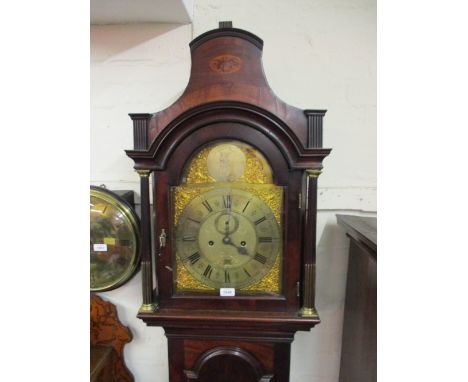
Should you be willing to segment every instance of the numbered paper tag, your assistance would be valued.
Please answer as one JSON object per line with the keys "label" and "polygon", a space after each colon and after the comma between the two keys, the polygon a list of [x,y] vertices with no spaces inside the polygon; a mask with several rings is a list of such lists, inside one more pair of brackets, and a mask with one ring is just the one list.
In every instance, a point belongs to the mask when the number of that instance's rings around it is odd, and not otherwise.
{"label": "numbered paper tag", "polygon": [[220,296],[231,297],[235,296],[235,288],[220,288]]}
{"label": "numbered paper tag", "polygon": [[93,250],[99,252],[106,252],[107,250],[107,244],[93,244]]}

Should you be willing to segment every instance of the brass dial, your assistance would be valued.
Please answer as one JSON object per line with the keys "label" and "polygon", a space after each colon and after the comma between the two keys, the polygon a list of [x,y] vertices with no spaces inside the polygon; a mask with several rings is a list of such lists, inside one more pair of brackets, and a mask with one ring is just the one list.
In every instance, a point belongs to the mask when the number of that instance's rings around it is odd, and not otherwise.
{"label": "brass dial", "polygon": [[225,144],[220,144],[211,149],[207,157],[206,163],[208,172],[216,181],[223,182],[233,182],[239,179],[245,173],[246,157],[240,147],[230,143],[223,143]]}
{"label": "brass dial", "polygon": [[201,282],[215,288],[227,287],[242,288],[252,284],[258,281],[270,271],[281,249],[281,238],[279,226],[271,210],[261,199],[249,192],[231,187],[221,187],[202,193],[193,199],[184,209],[177,226],[175,235],[177,255],[191,274]]}

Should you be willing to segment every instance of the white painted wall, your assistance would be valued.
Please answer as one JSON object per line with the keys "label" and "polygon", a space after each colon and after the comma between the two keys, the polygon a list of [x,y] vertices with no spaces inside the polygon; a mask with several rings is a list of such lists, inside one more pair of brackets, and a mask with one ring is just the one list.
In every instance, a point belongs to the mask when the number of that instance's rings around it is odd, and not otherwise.
{"label": "white painted wall", "polygon": [[[154,24],[91,26],[91,184],[105,184],[111,189],[133,189],[139,193],[139,180],[123,150],[132,147],[132,124],[127,114],[131,112],[154,112],[164,108],[176,100],[188,81],[190,66],[189,41],[206,31],[217,27],[218,21],[232,20],[235,26],[252,32],[264,40],[264,67],[271,86],[284,101],[301,108],[325,108],[329,110],[324,121],[324,146],[334,148],[324,163],[324,170],[319,180],[317,307],[323,322],[310,332],[298,332],[292,347],[291,382],[337,382],[338,378],[348,241],[336,224],[335,213],[348,213],[372,216],[376,211],[376,6],[374,0],[313,0],[271,1],[251,0],[236,1],[194,0],[194,25]],[[161,328],[147,328],[135,315],[141,303],[140,273],[129,282],[116,290],[100,294],[116,305],[122,322],[130,327],[135,339],[125,347],[126,360],[137,382],[168,381],[166,340]]]}

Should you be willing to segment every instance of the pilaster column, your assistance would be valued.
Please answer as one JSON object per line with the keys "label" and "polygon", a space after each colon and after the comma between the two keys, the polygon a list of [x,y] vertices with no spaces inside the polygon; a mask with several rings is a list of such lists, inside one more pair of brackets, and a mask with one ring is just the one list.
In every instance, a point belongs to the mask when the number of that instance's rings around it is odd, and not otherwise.
{"label": "pilaster column", "polygon": [[140,175],[141,197],[141,217],[140,234],[141,262],[142,282],[143,302],[139,311],[141,313],[148,313],[156,311],[158,307],[156,301],[154,301],[153,288],[152,262],[151,233],[151,215],[149,193],[149,176],[152,170],[144,169],[137,169],[136,172]]}
{"label": "pilaster column", "polygon": [[304,279],[302,293],[303,299],[300,314],[304,317],[319,317],[315,307],[316,260],[316,233],[317,199],[317,183],[321,170],[317,169],[310,169],[305,171],[305,180],[306,184],[305,199],[304,224],[303,239],[303,259]]}

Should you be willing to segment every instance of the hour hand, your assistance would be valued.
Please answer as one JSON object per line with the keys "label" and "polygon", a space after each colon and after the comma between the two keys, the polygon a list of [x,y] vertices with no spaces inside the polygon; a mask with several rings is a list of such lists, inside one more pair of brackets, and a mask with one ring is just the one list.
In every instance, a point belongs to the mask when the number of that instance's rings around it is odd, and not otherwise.
{"label": "hour hand", "polygon": [[236,246],[237,249],[240,254],[250,256],[250,255],[245,247],[240,246]]}
{"label": "hour hand", "polygon": [[231,245],[235,247],[240,254],[250,256],[250,255],[246,249],[242,246],[238,246],[234,244],[229,236],[225,236],[223,239],[223,243],[227,245]]}

